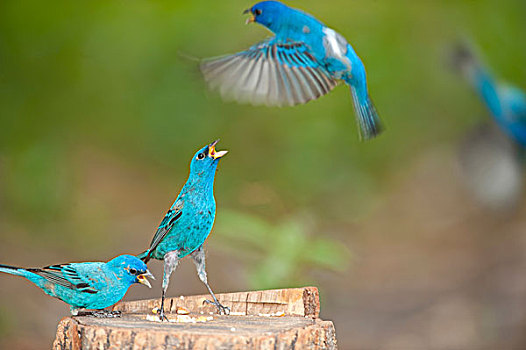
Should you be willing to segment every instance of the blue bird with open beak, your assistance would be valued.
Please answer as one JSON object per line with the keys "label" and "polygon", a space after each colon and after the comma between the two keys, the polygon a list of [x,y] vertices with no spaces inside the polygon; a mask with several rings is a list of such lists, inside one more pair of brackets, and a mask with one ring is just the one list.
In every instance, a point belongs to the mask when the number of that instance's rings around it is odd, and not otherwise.
{"label": "blue bird with open beak", "polygon": [[[95,262],[71,263],[52,265],[41,268],[23,268],[6,265],[0,265],[0,272],[23,277],[42,289],[46,294],[59,299],[70,305],[71,313],[76,315],[80,309],[99,310],[112,306],[123,298],[130,286],[135,283],[140,283],[151,288],[151,284],[146,277],[154,277],[148,270],[145,263],[136,257],[129,255],[121,255],[107,262]],[[115,314],[102,311],[92,313],[98,316],[109,316]]]}
{"label": "blue bird with open beak", "polygon": [[228,151],[216,151],[217,140],[196,152],[191,160],[189,177],[176,199],[162,220],[150,244],[150,248],[139,256],[146,264],[151,259],[164,260],[164,275],[163,279],[161,305],[159,311],[161,321],[166,319],[164,311],[164,302],[171,275],[177,267],[180,259],[190,255],[195,263],[199,277],[206,286],[214,301],[208,301],[217,307],[219,313],[224,314],[228,313],[229,309],[220,304],[208,283],[205,265],[205,253],[203,245],[212,229],[216,212],[216,205],[213,190],[215,175],[219,161]]}

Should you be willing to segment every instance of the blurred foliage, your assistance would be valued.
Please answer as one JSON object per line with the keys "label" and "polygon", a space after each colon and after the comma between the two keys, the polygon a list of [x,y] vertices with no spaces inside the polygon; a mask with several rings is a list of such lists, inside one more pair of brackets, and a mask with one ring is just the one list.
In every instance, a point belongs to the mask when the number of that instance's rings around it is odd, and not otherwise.
{"label": "blurred foliage", "polygon": [[[221,147],[231,151],[220,167],[215,191],[219,207],[232,210],[219,229],[227,244],[251,247],[262,263],[252,265],[250,279],[260,287],[299,279],[305,263],[334,268],[346,267],[347,251],[329,238],[323,238],[293,213],[302,212],[319,219],[316,232],[324,232],[330,227],[355,225],[369,215],[393,181],[421,150],[454,142],[461,133],[484,114],[484,108],[466,86],[446,70],[443,59],[445,49],[460,36],[474,37],[496,72],[518,86],[526,87],[526,52],[520,41],[526,32],[525,0],[494,0],[423,1],[289,1],[290,5],[308,10],[349,39],[363,59],[368,70],[370,92],[388,129],[377,141],[359,143],[349,93],[343,86],[317,101],[292,108],[270,108],[224,103],[216,94],[207,92],[198,72],[196,62],[187,57],[205,57],[243,50],[269,34],[258,25],[246,26],[241,12],[252,4],[248,1],[161,0],[149,1],[68,1],[4,0],[0,2],[0,219],[4,227],[18,227],[18,232],[30,232],[33,241],[73,253],[99,251],[102,238],[108,246],[104,252],[114,252],[120,243],[117,238],[141,234],[149,236],[132,246],[139,252],[151,235],[113,221],[127,221],[137,213],[124,208],[126,201],[143,202],[136,193],[108,204],[110,198],[128,195],[129,187],[115,194],[106,187],[107,175],[86,154],[108,155],[111,165],[123,169],[119,181],[141,172],[156,185],[144,192],[172,192],[183,184],[191,154],[203,145],[221,136]],[[252,195],[253,184],[261,184],[269,191]],[[23,241],[23,235],[12,236],[3,231],[3,239]],[[87,186],[91,177],[98,180],[97,186]],[[163,203],[158,210],[163,211],[169,203]]]}
{"label": "blurred foliage", "polygon": [[221,219],[216,226],[215,230],[217,238],[214,243],[218,248],[242,259],[244,268],[248,270],[250,287],[263,289],[269,288],[297,286],[302,285],[309,281],[306,273],[309,268],[315,267],[339,271],[345,270],[348,266],[350,253],[347,248],[340,243],[333,239],[314,235],[314,225],[312,219],[301,215],[289,218],[284,221],[273,224],[252,215],[222,210]]}
{"label": "blurred foliage", "polygon": [[4,195],[9,198],[10,208],[16,216],[27,217],[40,222],[60,217],[62,207],[70,203],[74,185],[67,173],[68,168],[60,164],[64,161],[61,149],[49,143],[42,143],[32,145],[15,153],[5,161],[3,169]]}

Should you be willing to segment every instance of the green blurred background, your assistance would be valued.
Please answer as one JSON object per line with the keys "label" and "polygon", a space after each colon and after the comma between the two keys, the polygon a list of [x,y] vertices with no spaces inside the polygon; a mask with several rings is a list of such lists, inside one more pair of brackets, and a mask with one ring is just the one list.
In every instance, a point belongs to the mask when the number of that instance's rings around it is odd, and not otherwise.
{"label": "green blurred background", "polygon": [[[221,137],[218,149],[230,150],[219,166],[215,189],[218,211],[215,228],[207,243],[209,279],[216,292],[315,285],[321,289],[323,318],[335,320],[340,348],[465,348],[526,346],[526,276],[525,208],[521,205],[511,213],[495,213],[477,205],[458,178],[455,153],[459,141],[469,128],[489,118],[482,104],[464,82],[450,72],[445,62],[447,48],[460,38],[472,38],[496,73],[517,85],[526,88],[526,3],[522,0],[407,1],[370,0],[291,1],[287,4],[307,10],[344,35],[354,46],[368,69],[370,91],[387,128],[385,134],[372,142],[359,143],[349,91],[343,86],[317,101],[292,108],[270,108],[224,103],[215,93],[207,91],[192,57],[208,57],[239,51],[269,35],[260,25],[245,26],[242,11],[253,4],[246,1],[35,1],[3,0],[0,4],[0,262],[14,265],[39,266],[69,261],[105,260],[122,253],[137,253],[146,248],[160,220],[185,181],[191,155],[205,144]],[[69,309],[21,279],[2,275],[0,279],[0,348],[33,349],[52,342],[57,322]],[[177,271],[168,295],[206,292],[190,263],[185,262]],[[133,286],[126,298],[157,297],[160,293],[159,280],[152,291]],[[151,269],[160,277],[161,263],[154,262]]]}

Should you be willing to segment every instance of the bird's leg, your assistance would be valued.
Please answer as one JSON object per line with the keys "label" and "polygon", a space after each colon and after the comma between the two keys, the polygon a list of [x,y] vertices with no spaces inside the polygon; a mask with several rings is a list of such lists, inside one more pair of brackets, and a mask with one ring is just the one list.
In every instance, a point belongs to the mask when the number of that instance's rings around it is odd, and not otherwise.
{"label": "bird's leg", "polygon": [[174,272],[178,265],[179,259],[179,251],[172,251],[167,253],[164,257],[164,271],[162,287],[162,293],[161,304],[160,308],[158,312],[161,321],[167,320],[169,319],[165,316],[164,309],[164,302],[166,293],[169,283],[170,275]]}
{"label": "bird's leg", "polygon": [[193,260],[196,266],[198,275],[201,281],[204,283],[213,299],[213,301],[207,300],[204,301],[208,303],[216,306],[220,315],[225,314],[225,315],[230,313],[230,308],[224,306],[220,304],[212,290],[207,281],[207,277],[205,259],[205,253],[202,245],[191,254]]}
{"label": "bird's leg", "polygon": [[160,308],[157,312],[161,321],[169,321],[164,312],[164,305],[165,295],[166,289],[163,283],[162,295]]}

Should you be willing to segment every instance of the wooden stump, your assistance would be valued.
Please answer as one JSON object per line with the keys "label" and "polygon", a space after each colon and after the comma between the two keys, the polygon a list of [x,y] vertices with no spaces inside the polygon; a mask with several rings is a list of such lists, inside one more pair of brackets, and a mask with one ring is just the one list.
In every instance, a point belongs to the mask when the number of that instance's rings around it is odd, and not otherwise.
{"label": "wooden stump", "polygon": [[161,349],[290,349],[337,349],[334,325],[331,321],[319,320],[319,299],[318,290],[313,287],[302,288],[218,294],[219,302],[231,308],[231,314],[227,316],[216,315],[214,306],[202,303],[210,296],[205,295],[168,298],[166,302],[169,322],[159,322],[157,316],[152,313],[152,309],[159,306],[159,299],[122,302],[115,305],[114,310],[123,311],[121,318],[99,318],[84,316],[66,317],[62,319],[58,327],[53,349],[58,350],[103,349],[142,349],[146,350]]}

